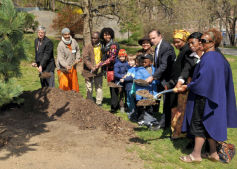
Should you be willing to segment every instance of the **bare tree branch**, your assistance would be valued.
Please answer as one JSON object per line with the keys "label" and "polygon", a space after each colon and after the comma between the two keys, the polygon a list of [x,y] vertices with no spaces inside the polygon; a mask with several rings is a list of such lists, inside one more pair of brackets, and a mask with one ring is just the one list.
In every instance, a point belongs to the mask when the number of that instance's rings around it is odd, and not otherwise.
{"label": "bare tree branch", "polygon": [[80,3],[76,2],[69,1],[63,0],[56,0],[56,1],[64,4],[71,5],[79,7],[83,9],[83,7]]}

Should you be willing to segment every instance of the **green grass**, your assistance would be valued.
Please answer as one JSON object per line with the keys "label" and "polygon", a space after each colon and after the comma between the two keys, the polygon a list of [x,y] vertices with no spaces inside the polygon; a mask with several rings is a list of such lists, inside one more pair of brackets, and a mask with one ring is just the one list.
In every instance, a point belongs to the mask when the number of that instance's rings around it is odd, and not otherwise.
{"label": "green grass", "polygon": [[[188,168],[219,169],[217,168],[226,169],[235,169],[237,165],[237,156],[232,160],[230,164],[215,163],[204,159],[200,164],[189,164],[181,162],[178,158],[183,154],[187,154],[192,151],[184,149],[188,142],[188,139],[183,139],[172,141],[169,138],[169,130],[149,131],[145,128],[140,128],[136,132],[138,137],[141,142],[141,145],[135,145],[128,147],[127,152],[137,152],[142,160],[144,160],[145,166],[146,169],[159,169],[163,168],[168,169],[175,169],[173,168],[181,169]],[[18,83],[23,86],[24,90],[28,90],[32,91],[40,88],[40,84],[38,74],[34,67],[32,69],[30,62],[29,61],[21,63],[21,69],[23,76],[18,79]],[[237,74],[237,57],[227,55],[226,57],[228,58],[232,69],[233,77],[235,88],[235,92],[236,94]],[[103,105],[103,109],[110,110],[110,98],[109,89],[107,86],[106,80],[104,80],[103,89],[104,100]],[[237,129],[228,129],[228,142],[232,143],[237,146]],[[78,75],[80,91],[85,98],[86,93],[84,78],[80,75],[79,71]],[[27,55],[32,56],[34,52],[28,47],[32,47],[32,40],[33,42],[32,35],[26,38],[30,41],[29,42],[27,51]],[[130,48],[121,44],[121,48],[125,48],[129,54],[133,54],[137,52],[137,48]],[[117,113],[117,115],[127,120],[126,114],[122,113]],[[58,82],[56,74],[55,75],[56,88],[58,86]],[[55,41],[56,44],[59,41]],[[162,110],[162,107],[159,109]]]}

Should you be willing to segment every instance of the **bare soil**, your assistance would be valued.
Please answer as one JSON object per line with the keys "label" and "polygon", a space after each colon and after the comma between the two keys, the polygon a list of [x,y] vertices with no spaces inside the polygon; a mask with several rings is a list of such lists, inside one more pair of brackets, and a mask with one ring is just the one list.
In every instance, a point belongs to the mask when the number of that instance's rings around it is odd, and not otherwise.
{"label": "bare soil", "polygon": [[0,113],[0,164],[1,168],[28,169],[95,169],[136,169],[143,168],[143,161],[139,159],[136,153],[127,151],[133,144],[132,140],[136,137],[134,133],[134,125],[108,112],[97,106],[92,102],[83,98],[80,94],[72,91],[67,92],[54,88],[46,88],[30,92],[25,92],[22,96],[25,100],[24,105],[18,108],[7,109],[9,110]]}

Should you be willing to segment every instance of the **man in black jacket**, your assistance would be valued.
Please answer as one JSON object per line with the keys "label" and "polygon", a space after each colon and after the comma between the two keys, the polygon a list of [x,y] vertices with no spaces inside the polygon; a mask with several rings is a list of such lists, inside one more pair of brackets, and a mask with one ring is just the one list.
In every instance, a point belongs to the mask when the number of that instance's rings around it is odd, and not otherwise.
{"label": "man in black jacket", "polygon": [[53,45],[52,41],[45,36],[46,35],[46,31],[45,28],[46,27],[40,26],[38,28],[38,38],[35,39],[35,63],[32,63],[32,66],[37,67],[38,71],[39,71],[40,75],[44,72],[46,72],[50,73],[50,76],[47,78],[40,78],[41,85],[42,89],[44,87],[54,87],[55,85],[54,80],[54,76],[55,62],[53,52]]}
{"label": "man in black jacket", "polygon": [[[146,79],[146,81],[150,83],[155,79],[159,81],[160,83],[158,86],[158,92],[163,90],[165,89],[165,85],[170,79],[170,75],[172,70],[172,66],[174,62],[176,57],[173,46],[169,43],[164,40],[163,39],[161,34],[160,31],[154,29],[149,32],[149,36],[151,43],[155,46],[156,46],[155,50],[154,59],[154,66],[156,69],[154,75]],[[169,106],[169,94],[167,94],[164,98],[163,113],[165,116],[166,125],[164,126],[164,122],[163,121],[160,127],[168,127],[169,127],[171,115],[171,110]],[[164,119],[161,120],[164,121]]]}

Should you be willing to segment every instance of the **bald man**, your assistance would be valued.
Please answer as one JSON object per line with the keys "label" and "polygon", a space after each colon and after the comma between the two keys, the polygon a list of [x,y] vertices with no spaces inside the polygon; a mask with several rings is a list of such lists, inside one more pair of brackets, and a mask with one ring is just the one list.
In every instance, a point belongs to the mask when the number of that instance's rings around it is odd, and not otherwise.
{"label": "bald man", "polygon": [[87,99],[93,100],[92,96],[93,92],[93,85],[95,85],[96,95],[96,103],[98,106],[102,106],[103,94],[102,88],[102,84],[103,80],[102,81],[103,74],[101,70],[98,66],[102,59],[101,45],[100,40],[100,33],[98,32],[93,32],[92,35],[91,44],[89,44],[83,48],[83,50],[82,54],[84,63],[82,76],[83,75],[85,79],[87,95]]}

